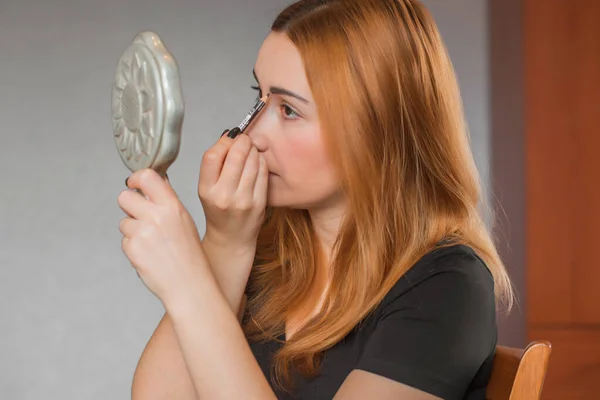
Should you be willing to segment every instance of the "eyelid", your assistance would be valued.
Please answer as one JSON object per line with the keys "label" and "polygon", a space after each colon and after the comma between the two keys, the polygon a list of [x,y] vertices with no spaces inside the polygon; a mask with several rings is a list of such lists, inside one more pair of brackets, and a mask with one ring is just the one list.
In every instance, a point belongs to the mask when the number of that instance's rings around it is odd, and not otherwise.
{"label": "eyelid", "polygon": [[280,105],[280,107],[284,106],[289,108],[297,117],[295,118],[284,117],[285,119],[290,120],[295,120],[299,118],[303,118],[302,114],[299,112],[293,107],[286,102],[284,101],[282,101]]}
{"label": "eyelid", "polygon": [[297,112],[297,108],[284,99],[281,99],[280,104],[280,106],[284,105],[288,107],[293,111],[300,116],[301,115],[303,114],[298,111]]}
{"label": "eyelid", "polygon": [[281,104],[283,106],[289,107],[291,110],[298,114],[300,113],[297,111],[296,111],[295,107],[294,107],[288,103],[284,101],[282,101]]}

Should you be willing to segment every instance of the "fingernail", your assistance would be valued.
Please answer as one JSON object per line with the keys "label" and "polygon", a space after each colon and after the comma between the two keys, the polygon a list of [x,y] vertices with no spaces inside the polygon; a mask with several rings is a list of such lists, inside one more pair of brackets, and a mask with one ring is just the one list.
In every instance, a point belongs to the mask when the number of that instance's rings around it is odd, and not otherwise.
{"label": "fingernail", "polygon": [[225,129],[222,134],[221,137],[225,135],[225,132],[226,134],[229,130],[230,129]]}
{"label": "fingernail", "polygon": [[232,139],[233,139],[239,134],[241,130],[237,127],[235,127],[229,132],[228,137]]}
{"label": "fingernail", "polygon": [[125,186],[128,186],[128,181],[129,177],[127,178],[126,178],[125,182]]}

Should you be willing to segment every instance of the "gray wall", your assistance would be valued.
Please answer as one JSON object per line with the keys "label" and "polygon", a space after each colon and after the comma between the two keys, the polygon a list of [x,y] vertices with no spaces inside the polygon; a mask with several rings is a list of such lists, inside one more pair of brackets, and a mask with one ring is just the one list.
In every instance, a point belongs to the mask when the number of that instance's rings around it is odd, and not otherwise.
{"label": "gray wall", "polygon": [[[186,104],[183,142],[179,158],[170,170],[172,184],[204,232],[204,221],[196,190],[200,157],[224,128],[233,126],[244,116],[253,99],[251,71],[257,51],[273,17],[288,2],[280,0],[243,1],[223,0],[131,0],[81,1],[3,0],[0,4],[0,138],[0,318],[0,399],[129,399],[131,381],[137,360],[163,312],[161,303],[142,285],[121,251],[117,223],[123,215],[115,201],[128,174],[115,149],[110,122],[110,90],[117,59],[138,31],[150,29],[159,33],[179,63]],[[463,92],[478,165],[487,183],[489,151],[486,0],[429,0],[430,5],[449,47]]]}

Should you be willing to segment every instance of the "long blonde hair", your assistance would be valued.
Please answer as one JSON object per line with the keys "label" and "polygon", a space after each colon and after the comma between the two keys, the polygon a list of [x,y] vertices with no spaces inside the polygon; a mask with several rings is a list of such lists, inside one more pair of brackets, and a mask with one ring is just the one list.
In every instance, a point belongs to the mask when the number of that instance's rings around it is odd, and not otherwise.
{"label": "long blonde hair", "polygon": [[[420,258],[445,240],[446,245],[461,243],[472,247],[486,263],[494,278],[497,302],[509,308],[513,298],[509,278],[478,208],[481,200],[479,177],[470,148],[460,94],[451,62],[432,16],[418,0],[303,0],[290,5],[275,20],[271,30],[285,33],[299,50],[318,110],[327,147],[340,178],[347,201],[347,212],[335,244],[330,268],[331,280],[321,311],[280,348],[274,359],[275,382],[281,387],[290,383],[291,366],[308,378],[317,374],[322,353],[341,340],[374,309],[399,279]],[[250,340],[277,339],[284,331],[286,312],[298,304],[309,291],[314,279],[319,250],[308,211],[270,208],[259,236],[255,264],[248,283],[248,302],[244,330]]]}

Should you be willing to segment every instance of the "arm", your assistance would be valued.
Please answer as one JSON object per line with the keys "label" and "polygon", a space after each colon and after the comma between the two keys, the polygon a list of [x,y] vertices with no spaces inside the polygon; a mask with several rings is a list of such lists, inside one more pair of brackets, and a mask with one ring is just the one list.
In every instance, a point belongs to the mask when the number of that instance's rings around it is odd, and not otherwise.
{"label": "arm", "polygon": [[[169,399],[198,400],[197,396],[174,331],[172,319],[165,313],[140,358],[134,376],[132,386],[132,400],[165,400]],[[254,256],[254,250],[232,249],[228,251],[222,251],[205,240],[204,245],[206,255],[212,268],[213,273],[230,306],[232,311],[237,312],[239,322],[243,314],[245,303],[243,293]],[[234,275],[230,273],[234,265],[238,274]]]}
{"label": "arm", "polygon": [[198,278],[192,284],[193,289],[182,292],[179,298],[170,303],[165,304],[167,311],[172,318],[175,334],[199,399],[237,399],[276,400],[276,397],[252,353],[238,321],[212,273],[200,273]]}
{"label": "arm", "polygon": [[[231,310],[241,319],[244,309],[243,294],[254,259],[256,244],[254,233],[260,225],[260,216],[266,200],[255,204],[257,211],[252,212],[236,210],[235,203],[223,203],[223,199],[227,200],[234,191],[229,185],[237,185],[232,175],[241,174],[242,168],[262,174],[255,181],[266,199],[266,183],[268,178],[265,163],[260,158],[256,149],[252,150],[251,141],[245,134],[233,141],[224,136],[210,149],[204,154],[199,185],[199,194],[207,219],[207,233],[202,241],[205,255],[215,278]],[[167,312],[160,323],[142,355],[134,376],[133,389],[133,400],[196,399],[190,376],[176,338],[171,319]],[[253,190],[249,190],[250,195],[254,198]],[[229,163],[224,165],[227,156]],[[224,192],[229,196],[221,196]]]}
{"label": "arm", "polygon": [[176,338],[171,318],[165,313],[154,333],[146,346],[138,363],[134,376],[132,386],[132,400],[166,400],[170,399],[191,400],[198,400],[196,393]]}
{"label": "arm", "polygon": [[348,376],[341,387],[335,395],[334,400],[354,400],[369,399],[392,400],[402,399],[403,400],[440,400],[440,398],[412,387],[376,374],[360,370],[354,370]]}
{"label": "arm", "polygon": [[256,249],[256,245],[248,246],[242,246],[232,245],[228,247],[214,243],[211,238],[209,233],[203,239],[203,248],[214,276],[225,297],[233,312],[238,316],[238,321],[243,314],[245,304],[244,293],[253,263]]}

